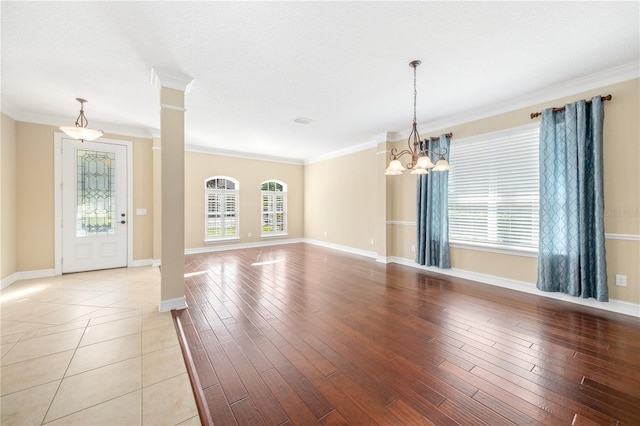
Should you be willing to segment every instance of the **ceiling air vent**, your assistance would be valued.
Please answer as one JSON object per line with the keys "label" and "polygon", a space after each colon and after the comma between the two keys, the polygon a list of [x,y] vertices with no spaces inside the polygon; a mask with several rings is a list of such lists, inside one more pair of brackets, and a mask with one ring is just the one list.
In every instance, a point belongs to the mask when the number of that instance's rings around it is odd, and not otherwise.
{"label": "ceiling air vent", "polygon": [[307,118],[302,117],[298,117],[293,120],[295,123],[304,124],[309,124],[313,122],[314,120]]}

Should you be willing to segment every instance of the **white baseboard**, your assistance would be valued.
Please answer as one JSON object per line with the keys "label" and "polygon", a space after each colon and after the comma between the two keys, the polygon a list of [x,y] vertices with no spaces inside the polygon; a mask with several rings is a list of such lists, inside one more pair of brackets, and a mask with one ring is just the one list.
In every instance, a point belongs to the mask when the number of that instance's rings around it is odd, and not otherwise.
{"label": "white baseboard", "polygon": [[154,259],[140,259],[138,260],[133,260],[132,264],[128,266],[133,267],[152,266],[153,266]]}
{"label": "white baseboard", "polygon": [[563,293],[547,292],[540,291],[537,287],[535,283],[531,283],[508,279],[496,276],[468,271],[454,268],[448,269],[442,269],[435,267],[428,267],[417,264],[412,260],[398,257],[388,257],[386,263],[395,263],[440,274],[446,275],[510,289],[568,302],[581,305],[636,317],[640,317],[640,305],[636,304],[612,299],[607,302],[599,302],[592,298],[587,299],[578,297],[573,297]]}
{"label": "white baseboard", "polygon": [[162,300],[159,304],[159,312],[167,312],[175,309],[176,310],[185,309],[189,306],[187,306],[185,295],[181,297],[166,300]]}
{"label": "white baseboard", "polygon": [[17,282],[16,273],[15,273],[8,276],[1,280],[0,281],[0,289],[3,289],[9,286],[15,282],[16,280]]}
{"label": "white baseboard", "polygon": [[152,263],[151,266],[154,267],[159,267],[161,264],[161,259],[152,259]]}
{"label": "white baseboard", "polygon": [[377,259],[377,253],[373,251],[368,251],[351,247],[340,245],[335,244],[317,240],[309,239],[304,239],[303,242],[328,248],[357,255],[359,255],[370,258]]}
{"label": "white baseboard", "polygon": [[304,239],[282,239],[280,240],[262,241],[254,243],[229,244],[223,245],[218,245],[218,244],[195,248],[185,249],[185,255],[190,254],[195,254],[212,252],[243,249],[288,244],[304,242]]}
{"label": "white baseboard", "polygon": [[3,289],[7,287],[17,281],[22,280],[42,278],[55,276],[55,269],[45,269],[41,270],[37,270],[16,272],[8,277],[7,277],[1,281],[0,288]]}

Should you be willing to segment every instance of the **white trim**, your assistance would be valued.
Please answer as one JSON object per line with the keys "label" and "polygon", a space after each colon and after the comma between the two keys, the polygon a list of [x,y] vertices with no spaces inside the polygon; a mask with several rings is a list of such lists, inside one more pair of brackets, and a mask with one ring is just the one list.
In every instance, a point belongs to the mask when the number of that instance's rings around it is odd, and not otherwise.
{"label": "white trim", "polygon": [[182,107],[180,107],[168,104],[160,104],[161,109],[171,110],[172,111],[185,112],[187,111],[186,108]]}
{"label": "white trim", "polygon": [[152,259],[151,267],[157,267],[161,266],[161,259]]}
{"label": "white trim", "polygon": [[469,280],[532,294],[581,305],[636,317],[640,317],[640,305],[632,303],[616,300],[611,300],[608,302],[599,302],[592,298],[586,299],[578,297],[574,297],[561,293],[544,292],[537,289],[535,283],[531,283],[513,280],[491,275],[478,273],[454,268],[450,269],[442,269],[434,267],[427,267],[417,264],[411,260],[398,257],[388,257],[389,262],[395,263],[427,271]]}
{"label": "white trim", "polygon": [[188,308],[185,295],[180,297],[166,300],[161,300],[158,307],[159,312],[167,312],[173,310],[177,310],[184,309]]}
{"label": "white trim", "polygon": [[[22,111],[16,110],[2,100],[2,112],[17,121],[28,123],[33,123],[54,126],[57,130],[61,123],[65,123],[69,121],[69,117],[54,115],[41,114],[28,111]],[[92,118],[91,123],[92,128],[101,129],[107,134],[148,139],[153,137],[152,129],[104,122]],[[10,109],[9,113],[6,112]]]}
{"label": "white trim", "polygon": [[[424,134],[485,118],[527,107],[552,101],[579,93],[601,88],[640,77],[640,61],[634,61],[605,71],[575,79],[523,96],[518,96],[516,101],[512,100],[482,107],[478,109],[469,111],[441,120],[420,124],[418,128],[419,132]],[[355,146],[310,158],[305,161],[300,159],[273,157],[262,158],[260,154],[244,153],[193,145],[187,145],[184,150],[195,152],[224,155],[234,157],[246,158],[295,164],[309,164],[345,155],[369,148],[374,142],[369,141]],[[37,114],[17,110],[3,100],[1,108],[4,113],[16,121],[29,122],[57,126],[61,123],[68,121],[69,117]],[[104,123],[92,120],[92,124],[95,128],[106,129],[105,132],[124,136],[145,138],[156,137],[153,129],[119,125],[110,123]],[[376,138],[376,143],[387,141],[397,142],[407,138],[410,131],[407,127],[404,131],[389,132]],[[181,90],[182,85],[176,89]]]}
{"label": "white trim", "polygon": [[52,277],[59,274],[55,274],[55,269],[44,269],[42,270],[36,270],[16,272],[0,281],[0,289],[3,289],[9,286],[18,281],[22,280],[42,278],[48,277]]}
{"label": "white trim", "polygon": [[521,247],[510,247],[506,246],[502,247],[496,245],[457,241],[450,241],[450,247],[464,249],[487,252],[502,254],[536,258],[538,257],[538,251],[537,249]]}
{"label": "white trim", "polygon": [[532,131],[540,127],[540,123],[536,122],[532,122],[522,125],[499,130],[456,139],[451,143],[464,143],[470,141],[474,143],[481,143],[490,142],[496,139],[502,139],[514,136],[520,136],[523,132]]}
{"label": "white trim", "polygon": [[[629,63],[593,74],[577,78],[527,94],[519,95],[514,99],[483,106],[477,109],[471,110],[443,119],[418,125],[419,134],[424,134],[494,116],[539,104],[542,104],[573,95],[601,88],[640,77],[640,60]],[[401,132],[397,132],[398,140],[407,138],[410,132],[409,128]],[[595,93],[593,95],[605,95],[608,93]]]}
{"label": "white trim", "polygon": [[62,199],[62,139],[65,135],[59,132],[54,132],[54,267],[55,275],[62,275],[62,217],[63,206]]}
{"label": "white trim", "polygon": [[17,281],[16,273],[15,273],[8,276],[1,280],[0,281],[0,290],[4,289],[12,284]]}
{"label": "white trim", "polygon": [[303,242],[336,250],[366,257],[370,258],[377,259],[378,257],[376,252],[363,250],[347,246],[330,243],[323,241],[308,239],[304,238]]}
{"label": "white trim", "polygon": [[606,233],[604,238],[611,240],[625,240],[636,241],[640,241],[640,235],[630,234],[614,234]]}
{"label": "white trim", "polygon": [[151,83],[158,89],[162,87],[178,90],[184,92],[185,94],[189,92],[194,82],[194,78],[185,74],[160,67],[151,67]]}
{"label": "white trim", "polygon": [[290,158],[273,156],[254,153],[236,151],[198,145],[187,144],[184,151],[204,154],[238,158],[272,162],[290,164],[299,165],[303,165],[303,161],[301,160]]}
{"label": "white trim", "polygon": [[392,225],[411,226],[416,226],[416,222],[414,221],[386,221],[385,223],[388,225]]}
{"label": "white trim", "polygon": [[227,242],[240,241],[240,237],[236,236],[232,236],[234,237],[227,237],[212,239],[204,239],[203,243],[208,245],[209,244],[214,244],[223,242]]}
{"label": "white trim", "polygon": [[260,236],[261,239],[268,239],[279,238],[288,237],[288,233],[286,232],[282,233],[278,233],[262,234]]}
{"label": "white trim", "polygon": [[305,242],[303,239],[285,239],[287,240],[266,241],[254,243],[248,243],[225,245],[219,245],[208,247],[201,247],[191,248],[185,249],[185,255],[231,250],[243,249],[277,245],[298,243]]}
{"label": "white trim", "polygon": [[[69,137],[60,132],[54,132],[54,267],[55,275],[62,275],[62,230],[61,226],[62,220],[62,140]],[[133,232],[134,234],[133,207],[133,145],[131,141],[102,138],[97,138],[94,142],[125,146],[127,149],[127,214],[127,267],[133,266]]]}
{"label": "white trim", "polygon": [[140,259],[138,260],[133,260],[129,267],[134,267],[153,266],[154,259]]}
{"label": "white trim", "polygon": [[304,160],[304,164],[307,165],[332,159],[344,156],[369,149],[373,148],[377,148],[379,141],[370,141],[342,149],[310,158]]}

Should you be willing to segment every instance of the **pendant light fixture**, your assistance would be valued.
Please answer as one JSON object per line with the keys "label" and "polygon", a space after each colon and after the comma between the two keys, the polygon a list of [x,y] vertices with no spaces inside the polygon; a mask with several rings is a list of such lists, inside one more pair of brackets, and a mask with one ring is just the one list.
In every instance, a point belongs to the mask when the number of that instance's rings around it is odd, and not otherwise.
{"label": "pendant light fixture", "polygon": [[[399,152],[395,147],[391,149],[390,163],[384,175],[400,175],[406,169],[410,169],[412,174],[428,174],[430,169],[437,171],[449,171],[451,167],[444,156],[447,152],[446,148],[443,152],[437,152],[427,148],[430,139],[420,140],[420,136],[417,130],[416,111],[417,90],[416,79],[416,68],[421,64],[421,60],[414,60],[408,64],[413,68],[414,74],[414,104],[412,129],[407,142],[408,148]],[[411,160],[404,168],[399,159],[406,154],[411,155]],[[429,152],[439,157],[438,161],[434,165],[429,156]]]}
{"label": "pendant light fixture", "polygon": [[81,140],[82,142],[86,141],[90,141],[100,137],[105,133],[101,130],[97,130],[88,128],[88,121],[84,114],[84,103],[88,102],[87,100],[80,98],[75,98],[81,104],[80,113],[75,122],[75,126],[60,126],[59,128],[69,136],[75,139]]}

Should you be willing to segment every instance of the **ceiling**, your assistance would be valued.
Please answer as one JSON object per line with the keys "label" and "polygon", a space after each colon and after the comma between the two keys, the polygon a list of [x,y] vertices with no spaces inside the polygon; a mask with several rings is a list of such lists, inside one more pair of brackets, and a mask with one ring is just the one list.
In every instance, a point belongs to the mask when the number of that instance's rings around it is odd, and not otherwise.
{"label": "ceiling", "polygon": [[[151,68],[158,67],[189,75],[195,80],[186,97],[185,141],[189,146],[214,151],[230,151],[306,161],[383,139],[387,132],[406,133],[413,116],[413,74],[408,62],[419,58],[423,63],[417,70],[419,128],[453,117],[491,109],[597,73],[638,62],[640,58],[640,2],[366,2],[270,2],[157,1],[1,2],[1,56],[2,110],[16,120],[71,126],[79,111],[78,96],[89,100],[84,109],[91,126],[112,133],[150,137],[160,126],[158,90],[151,83]],[[310,125],[293,122],[298,116],[314,120]]]}

